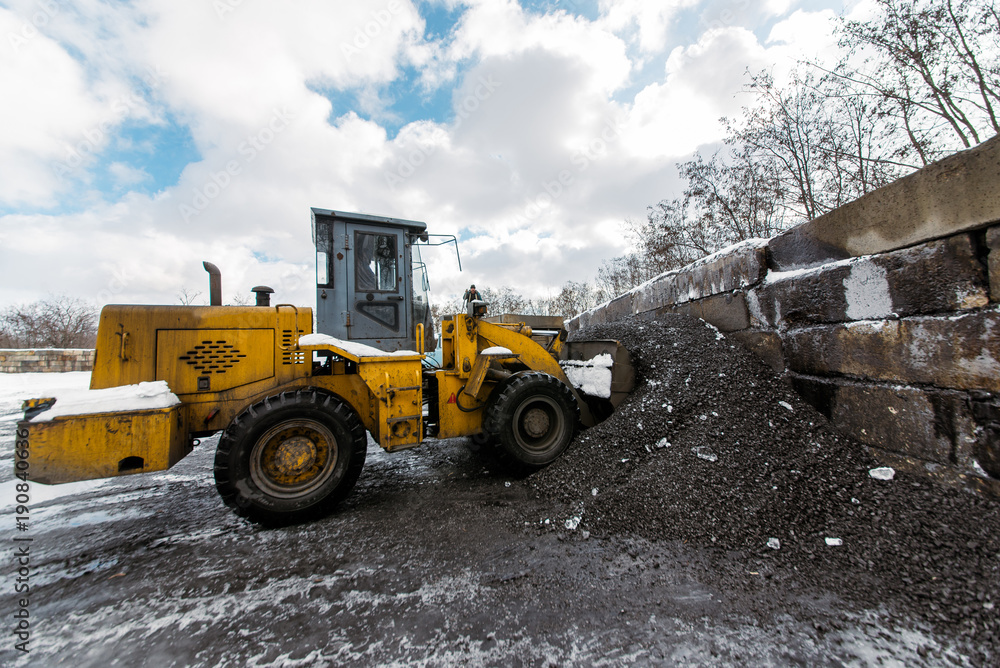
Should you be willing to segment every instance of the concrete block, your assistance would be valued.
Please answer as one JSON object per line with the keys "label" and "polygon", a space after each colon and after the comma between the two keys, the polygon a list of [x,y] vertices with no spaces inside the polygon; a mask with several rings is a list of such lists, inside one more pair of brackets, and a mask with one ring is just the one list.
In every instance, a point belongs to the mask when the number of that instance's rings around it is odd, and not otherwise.
{"label": "concrete block", "polygon": [[684,314],[699,318],[711,324],[723,332],[731,332],[750,328],[750,318],[745,299],[742,293],[729,293],[710,297],[696,301],[683,303],[669,308],[671,312]]}
{"label": "concrete block", "polygon": [[978,442],[976,424],[971,411],[967,393],[947,390],[929,390],[912,387],[849,382],[842,380],[812,378],[793,375],[791,379],[796,390],[828,418],[837,430],[868,445],[922,460],[953,467],[968,472],[974,472],[974,453]]}
{"label": "concrete block", "polygon": [[623,319],[633,314],[633,298],[631,294],[626,294],[616,298],[609,302],[603,310],[604,322],[615,322]]}
{"label": "concrete block", "polygon": [[785,372],[785,366],[782,342],[780,336],[774,332],[758,330],[744,330],[728,333],[727,337],[735,340],[754,354],[779,374]]}
{"label": "concrete block", "polygon": [[872,453],[882,466],[890,466],[899,471],[932,480],[938,484],[1000,499],[1000,480],[983,476],[974,472],[964,472],[957,467],[947,466],[871,447]]}
{"label": "concrete block", "polygon": [[1000,250],[1000,226],[994,226],[987,230],[986,237],[987,246],[992,250]]}
{"label": "concrete block", "polygon": [[990,292],[990,297],[993,302],[1000,302],[1000,225],[989,229],[986,236],[987,244],[990,250],[988,257],[988,265]]}
{"label": "concrete block", "polygon": [[834,260],[886,252],[962,232],[970,231],[1000,221],[1000,137],[995,137],[973,148],[952,155],[872,192],[848,204],[775,237],[769,244],[773,266],[782,270],[819,265]]}
{"label": "concrete block", "polygon": [[818,376],[845,376],[911,384],[924,384],[944,388],[1000,392],[1000,309],[990,309],[952,317],[919,317],[901,320],[856,322],[843,325],[818,326],[789,332],[785,337],[785,352],[787,365],[793,372]]}
{"label": "concrete block", "polygon": [[664,274],[635,289],[635,312],[651,311],[666,306],[704,299],[711,296],[748,288],[760,282],[767,272],[766,241],[754,239],[742,242],[697,261],[678,270]]}
{"label": "concrete block", "polygon": [[937,313],[983,307],[989,303],[987,274],[978,258],[971,234],[962,234],[917,246],[867,258],[860,258],[824,266],[815,270],[769,281],[755,290],[762,321],[781,328],[798,327],[813,324]]}
{"label": "concrete block", "polygon": [[984,471],[994,478],[1000,479],[1000,396],[982,393],[973,393],[972,400],[972,412],[978,426],[978,442],[975,448],[974,457]]}

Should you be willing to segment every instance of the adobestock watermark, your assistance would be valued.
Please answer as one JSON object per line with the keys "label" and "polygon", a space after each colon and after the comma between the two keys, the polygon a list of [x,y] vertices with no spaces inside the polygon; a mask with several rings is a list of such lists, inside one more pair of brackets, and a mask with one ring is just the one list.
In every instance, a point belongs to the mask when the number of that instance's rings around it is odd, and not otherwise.
{"label": "adobestock watermark", "polygon": [[[478,77],[477,84],[472,91],[461,100],[456,106],[456,118],[451,129],[457,129],[483,105],[503,84],[491,75]],[[393,171],[384,171],[383,175],[387,186],[393,191],[403,182],[417,172],[420,167],[426,163],[427,159],[437,151],[437,145],[421,145],[413,148],[402,158],[398,160]]]}
{"label": "adobestock watermark", "polygon": [[8,32],[8,41],[14,53],[18,53],[22,47],[39,34],[41,28],[47,26],[50,22],[60,11],[59,3],[54,0],[40,0],[35,3],[36,10],[32,14],[29,20],[23,20],[17,31]]}
{"label": "adobestock watermark", "polygon": [[526,219],[532,222],[538,218],[575,184],[577,176],[583,173],[595,162],[606,156],[609,146],[621,136],[621,119],[606,120],[599,134],[574,152],[570,159],[571,168],[560,170],[552,179],[543,181],[535,195],[528,198],[522,213],[517,219],[522,222]]}
{"label": "adobestock watermark", "polygon": [[704,28],[705,31],[722,29],[734,25],[738,17],[736,12],[748,9],[751,5],[750,0],[736,0],[723,7],[712,19],[707,16],[702,16],[699,21],[699,25]]}
{"label": "adobestock watermark", "polygon": [[15,608],[11,615],[13,619],[11,632],[14,638],[14,648],[18,651],[27,654],[30,650],[30,645],[32,630],[31,603],[33,568],[31,562],[31,546],[33,539],[28,532],[30,528],[30,516],[31,486],[29,480],[30,462],[29,458],[30,452],[29,430],[19,426],[15,432],[15,478],[13,486],[14,497],[15,525],[17,531],[12,542],[13,561],[15,566],[14,577]]}
{"label": "adobestock watermark", "polygon": [[358,55],[372,43],[391,23],[394,18],[403,11],[403,4],[398,0],[390,0],[384,9],[374,10],[370,13],[370,19],[362,26],[356,27],[351,42],[343,41],[340,44],[340,50],[348,62]]}
{"label": "adobestock watermark", "polygon": [[240,6],[243,4],[243,0],[213,0],[213,7],[219,19],[224,19],[229,14],[235,11]]}
{"label": "adobestock watermark", "polygon": [[116,266],[111,271],[111,277],[104,288],[97,293],[97,298],[98,304],[106,304],[111,303],[113,298],[122,293],[132,281],[133,277],[124,266]]}
{"label": "adobestock watermark", "polygon": [[[145,104],[144,96],[132,91],[128,95],[115,99],[110,106],[110,112],[102,121],[82,132],[82,139],[74,144],[65,146],[65,155],[55,168],[58,176],[68,176],[85,165],[88,157],[96,156],[100,151],[105,141],[111,135],[112,130],[132,114],[133,110]],[[157,66],[148,68],[141,79],[150,91],[154,91],[161,86],[167,75]]]}
{"label": "adobestock watermark", "polygon": [[230,186],[235,178],[243,173],[244,168],[253,162],[289,125],[294,119],[295,114],[284,107],[280,109],[274,109],[271,117],[262,129],[251,135],[238,145],[236,150],[240,157],[228,160],[222,169],[212,172],[202,185],[193,189],[190,203],[181,203],[178,210],[184,222],[188,222],[202,212]]}

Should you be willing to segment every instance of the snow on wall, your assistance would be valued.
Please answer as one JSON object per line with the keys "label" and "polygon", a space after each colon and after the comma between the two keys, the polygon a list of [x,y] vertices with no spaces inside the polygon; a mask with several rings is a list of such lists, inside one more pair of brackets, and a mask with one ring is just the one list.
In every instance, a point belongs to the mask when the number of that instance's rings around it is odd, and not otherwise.
{"label": "snow on wall", "polygon": [[[873,254],[823,261],[807,267],[778,272],[768,260],[773,249],[768,244],[765,257],[754,244],[658,277],[568,322],[569,329],[583,328],[628,317],[655,318],[664,313],[693,314],[729,333],[793,382],[818,409],[831,415],[834,426],[867,445],[919,461],[949,462],[934,475],[1000,493],[1000,469],[981,463],[1000,459],[1000,446],[991,435],[999,425],[989,417],[1000,410],[1000,393],[995,388],[1000,372],[1000,306],[991,290],[1000,272],[982,260],[982,238],[964,231],[953,236],[928,239],[922,244]],[[564,368],[576,387],[596,380],[599,371],[592,367]],[[917,399],[901,406],[897,384]],[[985,236],[1000,239],[1000,225],[994,223]]]}
{"label": "snow on wall", "polygon": [[893,307],[886,270],[871,262],[856,262],[851,265],[850,274],[843,281],[847,306],[847,317],[856,320],[883,318],[890,316],[893,312]]}

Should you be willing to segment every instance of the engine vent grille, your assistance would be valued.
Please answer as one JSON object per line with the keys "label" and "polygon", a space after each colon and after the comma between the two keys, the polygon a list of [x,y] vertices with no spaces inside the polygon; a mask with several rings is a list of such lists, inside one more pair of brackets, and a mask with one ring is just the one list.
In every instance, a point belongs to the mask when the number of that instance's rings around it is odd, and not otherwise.
{"label": "engine vent grille", "polygon": [[194,346],[178,359],[193,367],[204,375],[215,374],[224,374],[246,357],[237,347],[224,341],[216,341],[208,340]]}
{"label": "engine vent grille", "polygon": [[[305,364],[306,359],[306,355],[305,351],[289,351],[282,354],[282,365],[289,365]],[[282,348],[289,348],[296,344],[299,337],[294,335],[294,330],[288,329],[282,330],[281,344]],[[299,335],[304,334],[304,330],[298,330]]]}

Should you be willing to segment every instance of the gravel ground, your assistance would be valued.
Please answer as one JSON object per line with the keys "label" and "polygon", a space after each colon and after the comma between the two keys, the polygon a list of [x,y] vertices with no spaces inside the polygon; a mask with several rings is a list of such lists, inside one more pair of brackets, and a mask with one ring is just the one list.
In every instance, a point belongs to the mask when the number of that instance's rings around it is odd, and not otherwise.
{"label": "gravel ground", "polygon": [[[1000,601],[1000,503],[899,472],[889,481],[872,478],[868,471],[880,466],[863,445],[835,433],[825,419],[755,357],[701,321],[683,316],[666,316],[657,322],[631,320],[580,331],[573,338],[618,338],[632,352],[640,379],[634,392],[609,420],[580,434],[564,457],[526,480],[541,497],[562,501],[575,511],[565,530],[595,536],[636,536],[653,540],[675,540],[711,549],[726,586],[751,592],[761,588],[794,588],[804,580],[835,592],[845,600],[867,610],[880,605],[966,644],[975,663],[995,666],[1000,658],[1000,625],[995,607]],[[756,607],[758,613],[773,613],[766,604]]]}

